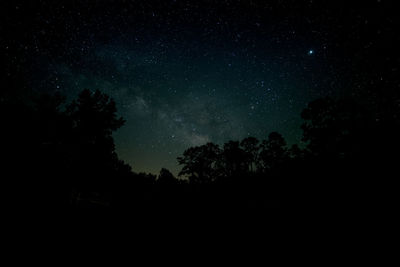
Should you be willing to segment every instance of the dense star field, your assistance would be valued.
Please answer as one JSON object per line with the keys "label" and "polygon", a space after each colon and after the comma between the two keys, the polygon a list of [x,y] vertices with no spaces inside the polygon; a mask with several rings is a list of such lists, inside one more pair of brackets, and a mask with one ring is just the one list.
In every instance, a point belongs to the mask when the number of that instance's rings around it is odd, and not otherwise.
{"label": "dense star field", "polygon": [[114,135],[118,156],[131,165],[134,171],[157,173],[163,166],[176,175],[180,169],[176,159],[187,148],[211,142],[221,145],[229,140],[240,140],[250,135],[263,140],[273,131],[281,132],[289,144],[301,143],[301,112],[311,100],[326,96],[354,96],[371,94],[364,86],[376,81],[384,83],[391,74],[385,71],[397,57],[388,53],[399,39],[394,30],[395,16],[391,3],[387,1],[365,1],[358,5],[352,5],[345,1],[333,1],[329,3],[317,1],[167,1],[37,1],[9,1],[1,3],[3,35],[0,48],[7,63],[6,76],[22,86],[28,92],[59,92],[72,100],[84,89],[99,90],[116,100],[118,112],[127,122]]}

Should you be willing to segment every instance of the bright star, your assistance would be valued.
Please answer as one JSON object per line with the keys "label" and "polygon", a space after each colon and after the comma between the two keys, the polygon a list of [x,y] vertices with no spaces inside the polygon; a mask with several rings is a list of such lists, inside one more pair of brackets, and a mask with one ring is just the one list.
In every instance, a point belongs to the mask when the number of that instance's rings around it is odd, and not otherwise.
{"label": "bright star", "polygon": [[315,52],[313,50],[309,50],[308,53],[308,55],[311,55]]}

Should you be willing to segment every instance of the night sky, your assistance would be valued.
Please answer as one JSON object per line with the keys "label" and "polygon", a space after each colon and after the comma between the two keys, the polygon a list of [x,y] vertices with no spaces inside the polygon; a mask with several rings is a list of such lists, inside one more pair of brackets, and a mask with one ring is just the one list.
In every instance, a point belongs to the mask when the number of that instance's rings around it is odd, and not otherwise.
{"label": "night sky", "polygon": [[365,66],[365,54],[379,54],[381,47],[378,41],[392,38],[390,15],[391,6],[384,1],[365,1],[364,6],[353,6],[344,1],[319,2],[315,1],[166,1],[68,1],[41,1],[2,3],[2,25],[7,27],[6,37],[2,41],[2,54],[11,62],[7,75],[14,75],[10,70],[24,74],[24,87],[37,92],[60,92],[72,101],[82,89],[99,90],[109,95],[116,101],[119,114],[126,119],[126,124],[114,134],[118,156],[131,165],[133,170],[157,173],[163,166],[176,174],[179,170],[176,158],[188,147],[213,142],[221,145],[230,140],[239,140],[250,135],[265,140],[271,131],[281,132],[289,144],[301,142],[301,112],[311,100],[325,96],[355,95],[368,72],[360,72],[360,66]]}

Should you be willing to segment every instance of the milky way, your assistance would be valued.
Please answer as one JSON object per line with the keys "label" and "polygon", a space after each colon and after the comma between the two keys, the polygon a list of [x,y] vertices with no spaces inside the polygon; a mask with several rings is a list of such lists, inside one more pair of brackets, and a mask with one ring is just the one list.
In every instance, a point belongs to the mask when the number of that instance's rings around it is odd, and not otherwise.
{"label": "milky way", "polygon": [[84,1],[74,6],[42,2],[35,6],[11,4],[16,16],[27,17],[30,25],[28,41],[11,45],[29,54],[31,79],[28,84],[35,90],[58,91],[72,99],[84,88],[94,90],[99,89],[116,100],[118,111],[126,120],[126,124],[114,134],[118,155],[136,170],[157,173],[163,166],[177,174],[178,168],[176,159],[186,148],[210,142],[221,144],[229,140],[238,140],[250,135],[264,140],[271,131],[281,132],[289,143],[299,143],[301,138],[300,113],[308,102],[319,97],[342,94],[350,83],[347,73],[351,71],[346,50],[342,25],[350,19],[358,23],[365,23],[364,15],[343,14],[342,9],[330,9],[310,1],[294,4],[301,1],[278,1],[268,4],[263,1],[225,1],[219,4],[209,1],[112,1],[95,4]]}

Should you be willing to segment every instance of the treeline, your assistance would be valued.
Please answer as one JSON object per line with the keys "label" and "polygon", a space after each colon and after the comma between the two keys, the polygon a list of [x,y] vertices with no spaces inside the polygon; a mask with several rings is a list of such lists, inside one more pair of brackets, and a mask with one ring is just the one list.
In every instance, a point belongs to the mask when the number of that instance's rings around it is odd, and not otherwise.
{"label": "treeline", "polygon": [[312,101],[302,112],[302,147],[296,144],[289,147],[282,135],[276,132],[271,132],[266,140],[260,141],[253,137],[248,137],[240,141],[229,141],[221,147],[212,143],[187,149],[177,161],[183,166],[180,174],[188,177],[190,183],[197,184],[206,183],[232,186],[235,196],[241,199],[240,204],[250,203],[265,204],[275,199],[290,206],[324,206],[329,207],[342,206],[369,206],[382,204],[382,198],[395,197],[387,185],[397,171],[396,164],[399,159],[398,153],[400,145],[399,105],[388,101],[385,106],[366,104],[351,98],[343,98],[335,99],[327,97]]}
{"label": "treeline", "polygon": [[260,141],[253,137],[248,137],[240,141],[229,141],[221,147],[212,143],[189,148],[177,160],[182,167],[179,180],[164,168],[159,175],[136,173],[116,155],[112,133],[124,124],[124,120],[118,116],[115,102],[106,95],[98,91],[83,90],[77,99],[68,104],[63,96],[45,94],[38,96],[1,98],[1,116],[3,127],[1,133],[3,186],[10,204],[28,207],[111,207],[127,209],[159,210],[178,209],[209,209],[213,210],[247,208],[261,209],[286,205],[328,205],[373,204],[385,190],[381,183],[397,172],[398,152],[400,147],[399,106],[395,100],[373,105],[347,98],[336,99],[324,98],[312,101],[302,113],[303,146],[293,145],[288,147],[283,136],[276,132],[270,133],[265,140]]}

